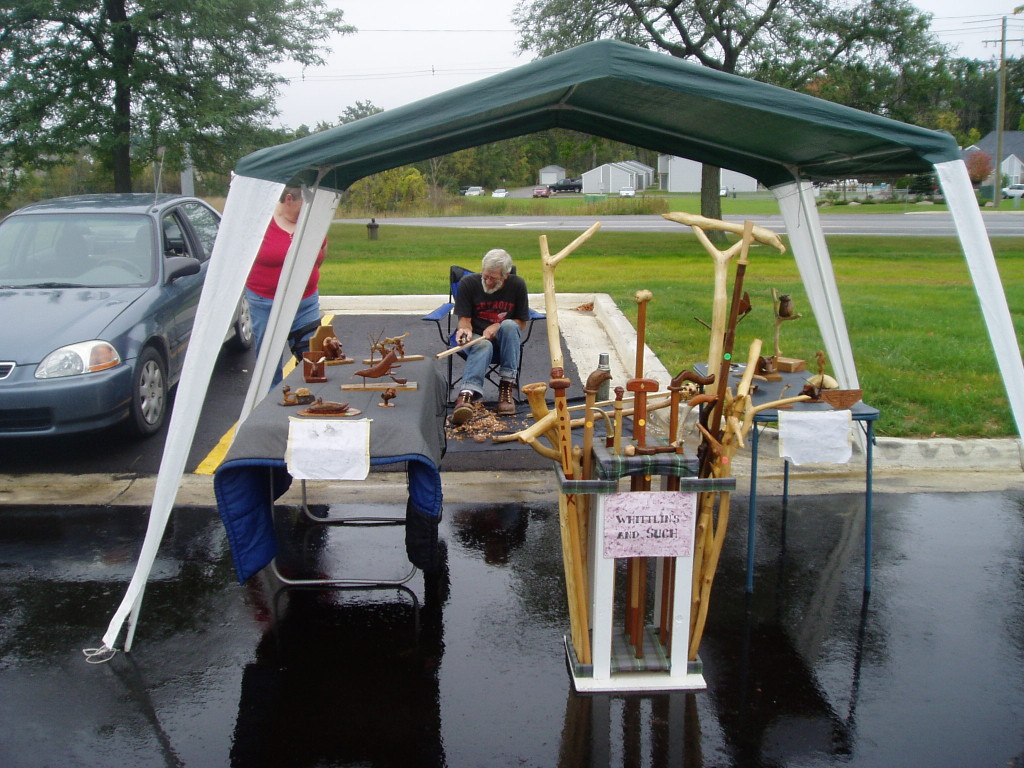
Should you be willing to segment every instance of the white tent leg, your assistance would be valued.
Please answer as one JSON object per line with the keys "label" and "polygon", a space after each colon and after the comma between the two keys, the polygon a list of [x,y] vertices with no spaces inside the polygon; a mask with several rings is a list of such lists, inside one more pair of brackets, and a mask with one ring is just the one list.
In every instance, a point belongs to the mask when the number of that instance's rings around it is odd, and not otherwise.
{"label": "white tent leg", "polygon": [[224,215],[208,268],[167,434],[146,533],[135,571],[120,605],[115,612],[103,637],[103,644],[108,650],[113,648],[130,612],[133,633],[142,596],[160,544],[184,471],[213,368],[249,271],[262,241],[263,234],[284,184],[235,176],[225,204]]}
{"label": "white tent leg", "polygon": [[822,231],[810,182],[790,183],[771,188],[786,224],[786,231],[812,310],[815,315],[832,370],[841,387],[852,389],[860,388],[852,349],[828,250]]}
{"label": "white tent leg", "polygon": [[962,159],[935,165],[937,176],[957,229],[967,263],[974,284],[1017,428],[1018,435],[1024,435],[1024,367],[1016,335],[992,249],[966,168]]}

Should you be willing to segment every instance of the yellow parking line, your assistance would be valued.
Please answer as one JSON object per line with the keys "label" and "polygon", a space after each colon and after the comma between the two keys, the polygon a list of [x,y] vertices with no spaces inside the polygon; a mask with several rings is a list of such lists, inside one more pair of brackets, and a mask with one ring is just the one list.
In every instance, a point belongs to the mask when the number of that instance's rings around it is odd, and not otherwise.
{"label": "yellow parking line", "polygon": [[[236,421],[220,439],[217,444],[198,465],[193,473],[199,475],[213,475],[223,460],[232,443],[237,425]],[[283,375],[287,377],[293,371],[297,364],[292,355],[283,368]],[[321,324],[329,326],[333,323],[334,314],[326,314],[322,317]]]}

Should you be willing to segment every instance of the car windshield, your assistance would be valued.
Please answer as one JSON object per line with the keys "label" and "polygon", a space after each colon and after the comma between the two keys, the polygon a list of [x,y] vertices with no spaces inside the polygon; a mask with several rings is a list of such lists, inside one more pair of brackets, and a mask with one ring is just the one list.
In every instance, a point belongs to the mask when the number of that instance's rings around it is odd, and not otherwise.
{"label": "car windshield", "polygon": [[10,216],[0,226],[0,286],[13,288],[46,287],[113,287],[151,285],[155,274],[155,260],[151,222],[144,216],[129,214],[54,214]]}

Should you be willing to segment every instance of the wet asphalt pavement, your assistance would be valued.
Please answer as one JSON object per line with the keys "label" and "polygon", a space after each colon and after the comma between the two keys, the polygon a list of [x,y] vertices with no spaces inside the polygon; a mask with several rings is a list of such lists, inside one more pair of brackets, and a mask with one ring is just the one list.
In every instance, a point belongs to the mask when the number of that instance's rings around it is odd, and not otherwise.
{"label": "wet asphalt pavement", "polygon": [[[761,497],[755,595],[744,596],[745,498],[737,495],[701,652],[707,691],[650,695],[576,695],[566,670],[561,637],[567,629],[555,502],[472,505],[448,497],[441,529],[444,569],[432,578],[416,575],[405,590],[275,592],[267,577],[237,585],[222,525],[213,508],[182,508],[173,516],[146,593],[133,651],[99,665],[86,664],[81,649],[97,645],[133,571],[148,509],[0,506],[0,766],[70,766],[539,766],[1021,766],[1024,754],[1024,492],[875,494],[873,592],[863,596],[863,500],[859,494],[797,497],[784,514],[778,498]],[[312,571],[400,575],[406,563],[401,535],[388,527],[356,531],[288,525],[295,509],[278,508]],[[302,567],[285,556],[281,569]]]}

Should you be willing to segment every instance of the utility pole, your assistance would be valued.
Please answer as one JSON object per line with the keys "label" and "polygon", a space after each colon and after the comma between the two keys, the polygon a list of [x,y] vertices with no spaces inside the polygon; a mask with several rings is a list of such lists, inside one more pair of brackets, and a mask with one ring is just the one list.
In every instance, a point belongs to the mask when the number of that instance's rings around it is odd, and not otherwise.
{"label": "utility pole", "polygon": [[[984,41],[985,43],[996,42],[1000,43],[1000,51],[997,87],[996,136],[997,142],[995,164],[995,177],[993,185],[993,206],[998,209],[1001,205],[1002,197],[1002,181],[1003,145],[1005,114],[1006,53],[1007,33],[1007,17],[1003,16],[1001,20],[1001,35],[998,41]],[[1024,10],[1024,6],[1020,6],[1014,9],[1014,15]],[[1024,42],[1022,39],[1015,39],[1015,42]]]}

